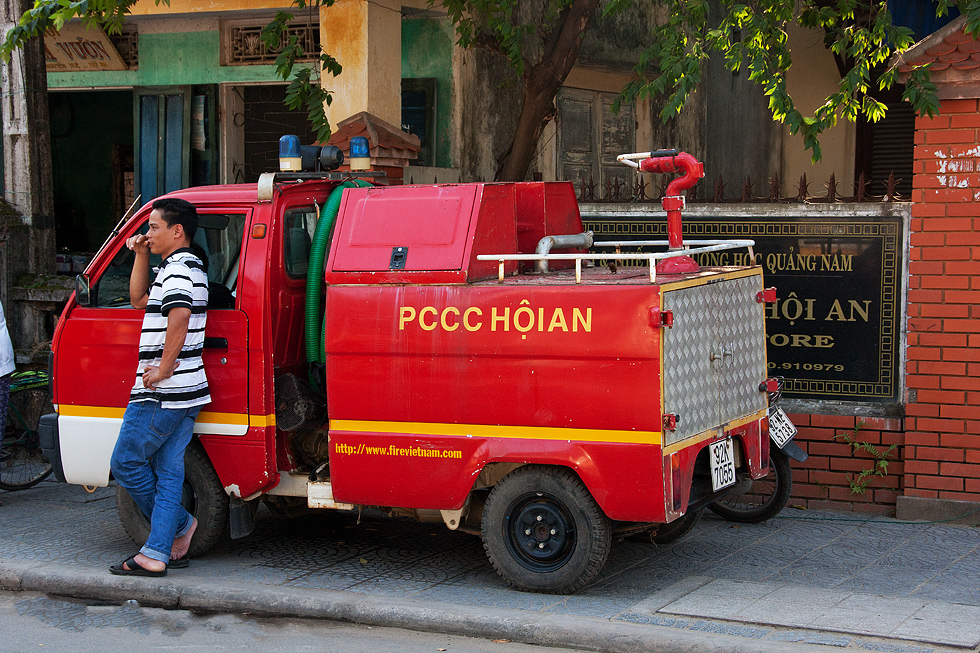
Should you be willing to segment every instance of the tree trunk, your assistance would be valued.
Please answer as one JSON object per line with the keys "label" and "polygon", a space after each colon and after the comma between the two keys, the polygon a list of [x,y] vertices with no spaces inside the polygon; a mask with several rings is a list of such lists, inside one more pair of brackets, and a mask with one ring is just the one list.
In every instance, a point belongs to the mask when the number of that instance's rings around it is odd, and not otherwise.
{"label": "tree trunk", "polygon": [[[39,317],[43,312],[42,305],[12,300],[14,287],[23,274],[53,274],[55,270],[55,242],[53,208],[53,183],[44,44],[39,36],[13,53],[9,62],[0,63],[3,95],[1,100],[3,196],[10,208],[0,207],[0,291],[10,335],[18,356],[48,338]],[[6,33],[25,11],[33,7],[33,0],[3,0],[0,10],[0,33]]]}
{"label": "tree trunk", "polygon": [[[14,52],[9,62],[1,65],[4,93],[2,112],[4,191],[5,199],[24,216],[25,222],[30,225],[30,236],[25,269],[19,270],[17,265],[7,265],[9,272],[28,272],[38,274],[52,274],[55,270],[55,256],[53,184],[46,73],[43,38],[39,37],[28,42],[23,49]],[[33,7],[33,0],[4,0],[2,19],[6,27],[14,24],[24,12]]]}
{"label": "tree trunk", "polygon": [[585,32],[597,8],[598,0],[575,0],[562,14],[549,41],[541,61],[527,71],[524,80],[524,99],[512,142],[506,151],[502,154],[496,176],[496,181],[524,181],[537,149],[537,145],[545,127],[556,116],[555,97],[577,59]]}

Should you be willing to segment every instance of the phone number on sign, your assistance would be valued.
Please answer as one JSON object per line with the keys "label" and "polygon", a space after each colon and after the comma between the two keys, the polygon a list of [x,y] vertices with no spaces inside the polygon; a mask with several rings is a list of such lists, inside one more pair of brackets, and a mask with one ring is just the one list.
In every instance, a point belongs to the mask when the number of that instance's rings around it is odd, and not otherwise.
{"label": "phone number on sign", "polygon": [[804,363],[790,363],[786,362],[782,363],[769,362],[767,367],[771,370],[794,370],[817,371],[824,371],[843,372],[846,367],[842,364]]}

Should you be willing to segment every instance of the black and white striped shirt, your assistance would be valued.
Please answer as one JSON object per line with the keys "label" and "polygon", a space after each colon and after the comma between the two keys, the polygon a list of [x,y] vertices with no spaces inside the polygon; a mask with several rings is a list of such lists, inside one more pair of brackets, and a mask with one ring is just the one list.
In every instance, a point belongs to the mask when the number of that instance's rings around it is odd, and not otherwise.
{"label": "black and white striped shirt", "polygon": [[[201,260],[188,248],[181,248],[172,253],[165,259],[150,288],[141,331],[136,382],[131,392],[130,402],[156,400],[165,408],[184,408],[206,404],[211,401],[204,369],[202,355],[207,314],[208,282]],[[167,313],[178,306],[191,309],[187,335],[177,360],[179,364],[172,376],[159,382],[154,390],[144,388],[141,374],[147,365],[159,365],[163,354],[168,321]]]}

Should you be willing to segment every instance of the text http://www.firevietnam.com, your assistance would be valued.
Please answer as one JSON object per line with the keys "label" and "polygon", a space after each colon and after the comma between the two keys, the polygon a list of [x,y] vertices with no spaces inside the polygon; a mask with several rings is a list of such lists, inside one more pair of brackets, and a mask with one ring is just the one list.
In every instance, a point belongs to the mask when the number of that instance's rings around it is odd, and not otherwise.
{"label": "text http://www.firevietnam.com", "polygon": [[368,446],[364,444],[352,445],[341,443],[336,443],[334,449],[337,454],[348,455],[400,456],[405,457],[462,459],[462,451],[458,450],[420,447],[415,446],[407,447],[394,445],[384,446]]}

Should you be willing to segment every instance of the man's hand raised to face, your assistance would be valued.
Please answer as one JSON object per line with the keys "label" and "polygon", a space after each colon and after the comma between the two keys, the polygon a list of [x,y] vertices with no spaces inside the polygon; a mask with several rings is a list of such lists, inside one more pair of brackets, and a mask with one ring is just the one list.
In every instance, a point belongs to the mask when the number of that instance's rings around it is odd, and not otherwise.
{"label": "man's hand raised to face", "polygon": [[127,239],[126,244],[127,248],[138,254],[148,254],[150,251],[149,243],[146,235],[138,234]]}

